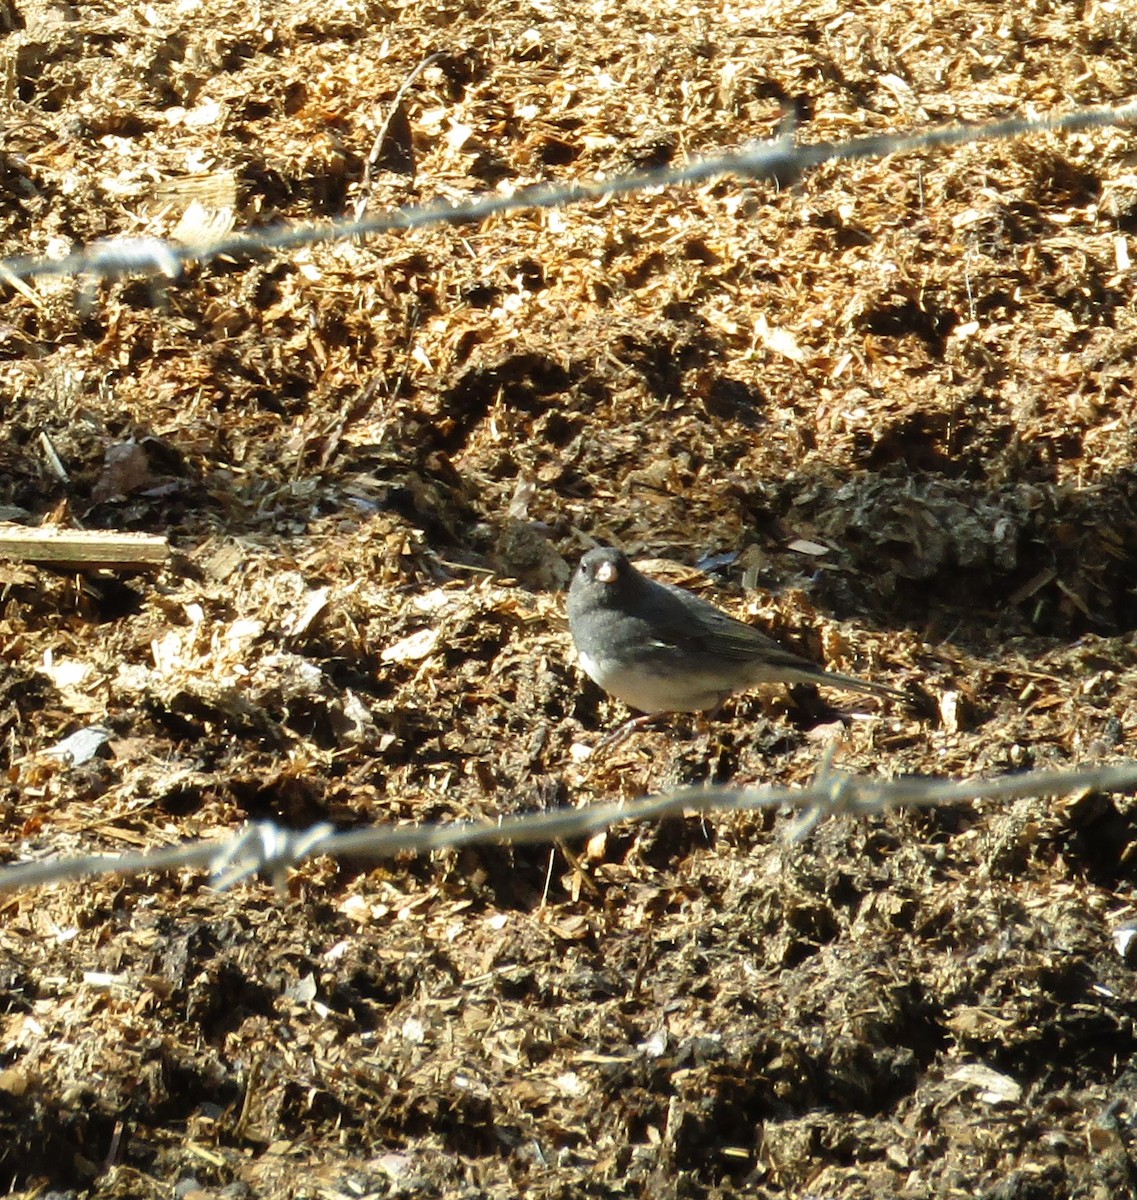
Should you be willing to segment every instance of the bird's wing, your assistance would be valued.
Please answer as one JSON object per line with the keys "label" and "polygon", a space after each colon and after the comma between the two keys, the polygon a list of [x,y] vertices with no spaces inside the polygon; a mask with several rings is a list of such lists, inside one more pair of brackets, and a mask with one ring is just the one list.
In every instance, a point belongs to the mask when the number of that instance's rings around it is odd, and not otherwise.
{"label": "bird's wing", "polygon": [[699,598],[683,593],[671,584],[659,583],[673,602],[666,605],[665,638],[680,648],[710,654],[742,664],[752,662],[759,656],[771,667],[783,667],[813,674],[824,674],[823,669],[809,660],[784,648],[781,644],[757,628],[736,619]]}

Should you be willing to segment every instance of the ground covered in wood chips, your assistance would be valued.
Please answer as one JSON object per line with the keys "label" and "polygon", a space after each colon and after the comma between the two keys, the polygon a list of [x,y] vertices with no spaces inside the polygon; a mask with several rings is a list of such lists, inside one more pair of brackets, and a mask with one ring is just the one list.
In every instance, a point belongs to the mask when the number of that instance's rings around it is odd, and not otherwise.
{"label": "ground covered in wood chips", "polygon": [[[49,279],[0,288],[0,517],[17,523],[164,533],[176,552],[161,573],[126,575],[3,564],[0,828],[4,861],[226,836],[250,819],[352,826],[499,817],[709,781],[804,783],[833,739],[844,770],[958,776],[1132,758],[1137,721],[1137,417],[1134,406],[1137,133],[1106,130],[824,167],[785,189],[737,180],[192,268],[176,281]],[[800,848],[784,844],[785,815],[733,814],[618,828],[587,843],[303,865],[280,897],[259,881],[217,895],[195,871],[62,885],[0,897],[0,1180],[18,1194],[115,1197],[987,1197],[996,1200],[1136,1196],[1137,981],[1121,928],[1133,914],[1134,800],[1089,794],[825,824]],[[643,4],[635,0],[155,1],[145,5],[0,2],[0,254],[55,253],[112,233],[203,238],[233,227],[305,220],[676,161],[774,135],[786,104],[801,102],[803,142],[1120,101],[1137,94],[1137,16],[1127,0]],[[679,717],[590,754],[626,713],[576,670],[561,595],[578,555],[597,541],[617,543],[832,667],[931,694],[928,711],[838,693],[745,695],[709,724]],[[49,750],[88,725],[110,731],[103,754],[80,765]]]}

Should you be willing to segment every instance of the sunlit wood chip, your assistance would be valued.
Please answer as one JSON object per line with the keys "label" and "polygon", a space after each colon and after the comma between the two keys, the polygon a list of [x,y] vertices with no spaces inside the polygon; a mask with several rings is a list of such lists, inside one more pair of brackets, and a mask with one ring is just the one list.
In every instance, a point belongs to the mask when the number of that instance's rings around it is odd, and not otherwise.
{"label": "sunlit wood chip", "polygon": [[421,660],[427,657],[434,651],[439,639],[439,630],[435,628],[426,628],[404,638],[383,650],[380,658],[385,662],[404,662]]}
{"label": "sunlit wood chip", "polygon": [[979,1063],[963,1064],[949,1075],[949,1079],[978,1089],[980,1099],[987,1104],[1016,1103],[1022,1098],[1022,1087],[1009,1077]]}

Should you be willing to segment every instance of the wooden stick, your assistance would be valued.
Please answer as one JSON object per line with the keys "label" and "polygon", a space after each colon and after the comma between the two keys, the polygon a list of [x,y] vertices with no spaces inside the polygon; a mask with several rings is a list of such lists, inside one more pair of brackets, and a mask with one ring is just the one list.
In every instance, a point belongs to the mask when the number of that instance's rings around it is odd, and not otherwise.
{"label": "wooden stick", "polygon": [[169,554],[168,539],[163,536],[138,533],[98,530],[83,531],[49,526],[36,528],[0,524],[0,558],[47,564],[58,567],[81,569],[110,568],[140,571],[154,570],[165,564]]}

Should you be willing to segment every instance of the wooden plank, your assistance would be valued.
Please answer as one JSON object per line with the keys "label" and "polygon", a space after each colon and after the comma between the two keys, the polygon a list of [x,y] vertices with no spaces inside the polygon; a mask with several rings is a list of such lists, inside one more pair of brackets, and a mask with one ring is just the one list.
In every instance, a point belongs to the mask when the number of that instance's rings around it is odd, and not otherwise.
{"label": "wooden plank", "polygon": [[164,565],[169,557],[168,538],[159,535],[101,530],[76,530],[50,526],[35,528],[13,525],[0,525],[0,558],[44,564],[64,568],[85,569],[108,568],[121,570],[152,571]]}

